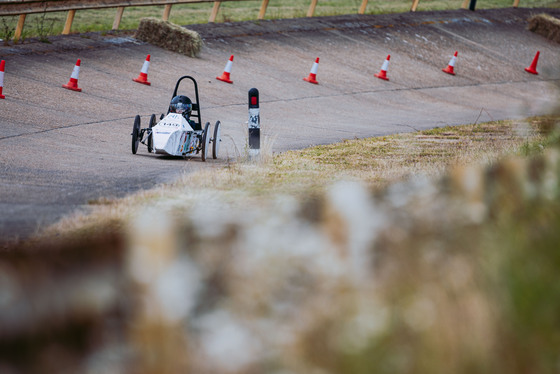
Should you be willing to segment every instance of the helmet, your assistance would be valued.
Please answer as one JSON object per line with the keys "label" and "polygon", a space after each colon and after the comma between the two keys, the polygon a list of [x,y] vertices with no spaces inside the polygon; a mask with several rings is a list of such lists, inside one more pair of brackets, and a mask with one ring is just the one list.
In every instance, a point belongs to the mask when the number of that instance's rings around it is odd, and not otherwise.
{"label": "helmet", "polygon": [[192,109],[192,102],[187,96],[179,95],[180,96],[175,96],[171,101],[169,110],[171,113],[175,113],[182,114],[187,117],[189,117],[191,113]]}

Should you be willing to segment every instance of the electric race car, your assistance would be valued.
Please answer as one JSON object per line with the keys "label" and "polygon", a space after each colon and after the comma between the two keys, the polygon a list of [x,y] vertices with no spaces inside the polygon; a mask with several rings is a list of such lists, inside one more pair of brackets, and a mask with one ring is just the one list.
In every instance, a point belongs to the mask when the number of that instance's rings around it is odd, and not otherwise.
{"label": "electric race car", "polygon": [[[136,154],[140,143],[147,146],[148,152],[152,153],[186,157],[200,153],[202,161],[206,161],[211,143],[212,145],[212,158],[217,159],[221,140],[220,135],[220,120],[215,123],[212,137],[210,133],[210,123],[208,122],[202,128],[197,81],[192,76],[183,76],[177,81],[169,108],[166,115],[162,114],[156,125],[156,115],[152,114],[147,128],[141,128],[141,120],[139,115],[135,116],[132,134],[132,153]],[[195,100],[194,102],[186,96],[178,94],[179,85],[183,79],[190,79],[194,86]]]}

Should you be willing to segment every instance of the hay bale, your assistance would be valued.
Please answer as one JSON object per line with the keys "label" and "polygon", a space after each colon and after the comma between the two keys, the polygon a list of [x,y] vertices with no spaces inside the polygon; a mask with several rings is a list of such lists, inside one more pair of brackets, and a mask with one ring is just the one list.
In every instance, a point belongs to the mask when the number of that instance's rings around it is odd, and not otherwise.
{"label": "hay bale", "polygon": [[202,40],[199,34],[196,32],[174,24],[170,22],[155,18],[149,18],[141,19],[135,38],[166,49],[186,55],[190,57],[195,57],[200,52],[202,45]]}
{"label": "hay bale", "polygon": [[528,20],[529,22],[528,29],[553,41],[560,43],[560,19],[554,17],[544,13],[537,15],[533,16]]}

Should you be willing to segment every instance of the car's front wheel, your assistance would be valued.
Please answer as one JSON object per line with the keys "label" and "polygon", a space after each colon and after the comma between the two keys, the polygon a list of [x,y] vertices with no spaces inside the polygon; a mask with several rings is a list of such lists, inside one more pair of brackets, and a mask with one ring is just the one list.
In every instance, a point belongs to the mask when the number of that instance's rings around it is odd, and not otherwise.
{"label": "car's front wheel", "polygon": [[147,144],[148,152],[153,152],[153,133],[151,130],[156,124],[156,118],[155,114],[152,114],[150,118],[149,126],[150,132],[149,130],[149,135],[147,140]]}
{"label": "car's front wheel", "polygon": [[140,141],[139,137],[140,129],[140,124],[141,120],[139,115],[136,115],[134,121],[133,130],[131,136],[132,134],[132,153],[136,155],[138,147]]}
{"label": "car's front wheel", "polygon": [[202,144],[201,155],[202,161],[206,161],[207,157],[208,150],[210,138],[209,133],[210,124],[208,121],[205,125],[202,137]]}
{"label": "car's front wheel", "polygon": [[220,132],[221,134],[221,124],[219,120],[215,123],[212,142],[212,155],[213,159],[217,159],[218,158],[218,154],[221,141]]}

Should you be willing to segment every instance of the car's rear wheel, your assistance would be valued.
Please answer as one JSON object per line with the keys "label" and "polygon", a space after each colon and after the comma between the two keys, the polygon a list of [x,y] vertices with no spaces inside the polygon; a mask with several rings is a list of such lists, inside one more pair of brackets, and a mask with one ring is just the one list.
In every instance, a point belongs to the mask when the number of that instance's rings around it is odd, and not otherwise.
{"label": "car's rear wheel", "polygon": [[215,124],[214,128],[212,144],[212,155],[213,159],[217,159],[218,158],[218,154],[221,141],[220,132],[221,134],[221,124],[218,120]]}
{"label": "car's rear wheel", "polygon": [[202,144],[201,155],[202,161],[206,161],[207,157],[208,150],[210,138],[209,133],[210,124],[208,121],[205,125],[202,137]]}
{"label": "car's rear wheel", "polygon": [[[149,135],[147,140],[147,144],[148,152],[153,152],[153,133],[152,131],[149,131]],[[150,118],[149,127],[150,130],[156,125],[156,118],[155,114],[152,114]]]}
{"label": "car's rear wheel", "polygon": [[140,141],[139,137],[140,129],[140,124],[141,120],[139,115],[136,115],[134,121],[133,130],[131,136],[132,134],[132,153],[136,155],[138,147]]}

